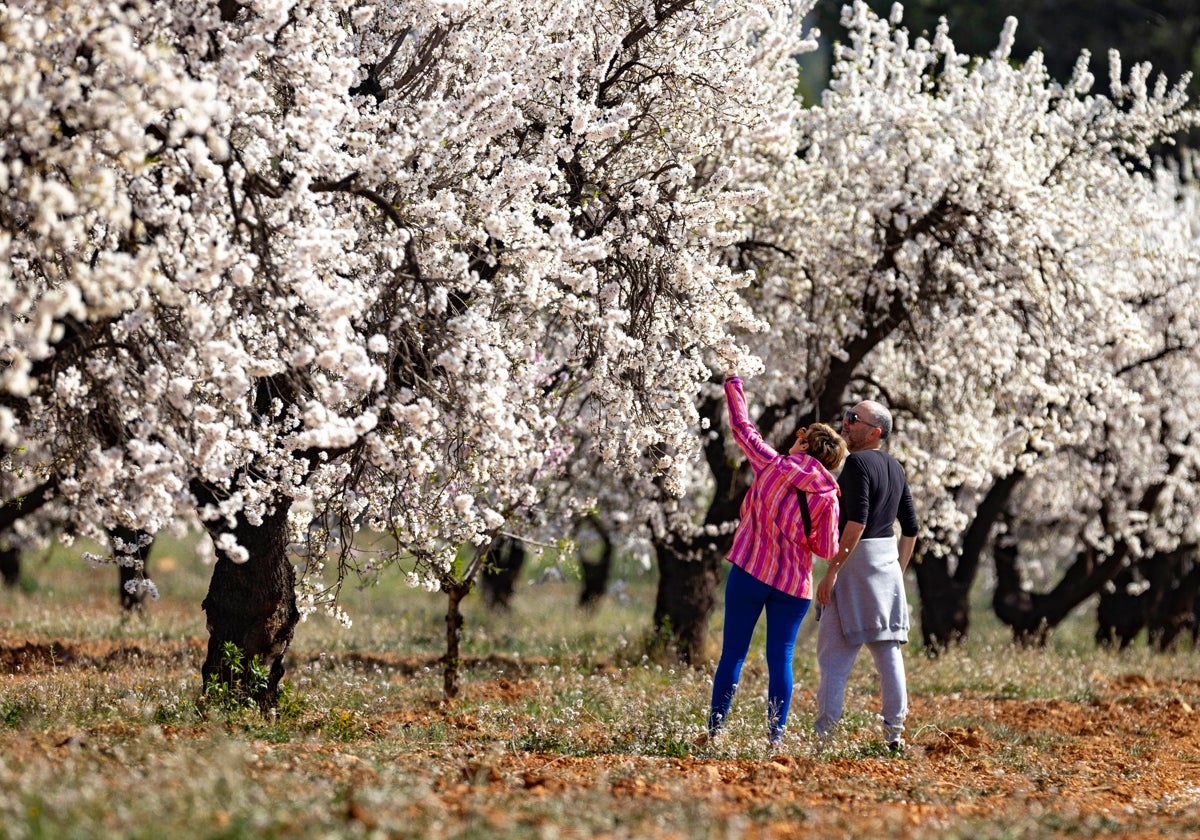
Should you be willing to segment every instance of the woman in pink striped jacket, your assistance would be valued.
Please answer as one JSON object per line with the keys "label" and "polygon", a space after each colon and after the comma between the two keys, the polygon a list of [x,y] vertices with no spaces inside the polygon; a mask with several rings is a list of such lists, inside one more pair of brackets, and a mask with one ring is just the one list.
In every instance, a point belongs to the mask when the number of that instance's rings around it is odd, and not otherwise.
{"label": "woman in pink striped jacket", "polygon": [[[768,667],[768,734],[772,747],[780,741],[787,719],[793,685],[792,658],[797,632],[813,598],[812,556],[831,557],[838,549],[839,488],[831,470],[839,468],[847,452],[845,441],[829,426],[818,422],[799,430],[788,454],[781,454],[765,442],[748,415],[740,377],[733,373],[725,378],[725,390],[733,436],[753,467],[754,477],[740,509],[740,519],[728,557],[732,564],[725,589],[725,620],[721,655],[714,677],[711,708],[705,742],[716,736],[725,722],[759,616],[765,608],[767,616],[766,658]],[[807,529],[801,503],[806,503],[811,524]]]}

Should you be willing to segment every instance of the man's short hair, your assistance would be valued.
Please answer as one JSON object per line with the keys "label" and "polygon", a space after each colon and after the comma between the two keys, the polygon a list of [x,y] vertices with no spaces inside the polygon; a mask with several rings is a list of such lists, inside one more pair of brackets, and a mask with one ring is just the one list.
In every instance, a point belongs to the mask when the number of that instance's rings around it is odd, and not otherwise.
{"label": "man's short hair", "polygon": [[893,421],[891,413],[885,406],[878,402],[873,400],[864,400],[864,404],[868,406],[874,420],[874,424],[880,429],[882,439],[888,438],[893,428]]}

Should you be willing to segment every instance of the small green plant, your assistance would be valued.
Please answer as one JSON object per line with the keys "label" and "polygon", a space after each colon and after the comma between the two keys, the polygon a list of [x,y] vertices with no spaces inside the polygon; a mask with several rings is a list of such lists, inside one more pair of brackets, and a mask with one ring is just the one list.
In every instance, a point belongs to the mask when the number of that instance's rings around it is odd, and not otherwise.
{"label": "small green plant", "polygon": [[278,688],[276,704],[274,711],[277,721],[294,723],[300,721],[304,713],[308,710],[310,705],[306,699],[294,689],[290,683],[281,682]]}
{"label": "small green plant", "polygon": [[576,755],[573,743],[566,733],[559,730],[542,729],[524,733],[513,739],[512,743],[514,748],[521,751],[556,753],[567,755]]}
{"label": "small green plant", "polygon": [[10,700],[0,704],[0,720],[5,728],[17,728],[27,716],[29,712],[28,705],[18,700]]}
{"label": "small green plant", "polygon": [[185,698],[181,698],[168,704],[163,704],[156,707],[152,717],[153,722],[160,725],[185,723],[193,720],[198,716],[199,711],[193,702]]}
{"label": "small green plant", "polygon": [[340,741],[351,741],[356,740],[369,734],[370,727],[361,715],[350,709],[333,708],[329,710],[321,727],[322,732],[327,736]]}
{"label": "small green plant", "polygon": [[229,715],[236,716],[248,711],[258,709],[257,697],[265,691],[269,681],[269,670],[257,654],[247,661],[241,648],[235,643],[226,641],[222,648],[222,666],[231,678],[227,683],[217,674],[211,674],[205,686],[203,707],[207,710],[213,710]]}

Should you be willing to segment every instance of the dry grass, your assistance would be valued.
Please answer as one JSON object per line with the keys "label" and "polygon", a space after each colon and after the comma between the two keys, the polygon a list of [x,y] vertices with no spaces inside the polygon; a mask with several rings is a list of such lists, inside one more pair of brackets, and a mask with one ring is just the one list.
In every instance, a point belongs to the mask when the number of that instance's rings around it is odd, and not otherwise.
{"label": "dry grass", "polygon": [[444,704],[438,658],[444,643],[442,598],[393,584],[352,595],[347,605],[357,622],[348,630],[320,618],[301,624],[293,642],[281,711],[269,721],[235,703],[200,703],[198,670],[206,641],[200,608],[208,573],[176,549],[163,548],[152,562],[163,597],[138,618],[122,618],[116,606],[114,571],[87,569],[63,557],[27,563],[26,591],[0,593],[0,831],[4,838],[143,837],[253,838],[402,837],[861,837],[876,834],[911,838],[1188,837],[1200,832],[1200,689],[1195,650],[1160,657],[1139,649],[1120,656],[1092,649],[1084,616],[1046,651],[1015,651],[981,613],[972,644],[934,661],[908,651],[913,713],[909,756],[899,760],[883,756],[871,711],[876,689],[866,661],[855,670],[844,735],[821,753],[809,735],[816,675],[812,624],[806,621],[798,647],[793,715],[783,752],[768,755],[763,737],[765,673],[760,653],[748,662],[727,733],[716,747],[699,753],[690,745],[706,714],[711,671],[676,668],[641,656],[654,598],[653,579],[628,573],[626,592],[590,614],[574,609],[575,582],[521,585],[511,614],[494,614],[468,598],[462,697]]}

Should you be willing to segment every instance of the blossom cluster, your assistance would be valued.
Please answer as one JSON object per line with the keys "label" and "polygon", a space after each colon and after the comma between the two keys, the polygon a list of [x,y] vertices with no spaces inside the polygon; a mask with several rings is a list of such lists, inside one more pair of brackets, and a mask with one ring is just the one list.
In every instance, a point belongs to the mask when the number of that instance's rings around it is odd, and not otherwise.
{"label": "blossom cluster", "polygon": [[[991,56],[971,57],[956,52],[946,21],[932,34],[910,35],[897,5],[890,19],[879,19],[862,2],[844,7],[849,40],[836,48],[830,86],[792,125],[791,143],[759,148],[765,178],[762,199],[751,207],[726,260],[756,271],[742,298],[766,329],[738,336],[763,364],[746,388],[782,440],[800,417],[830,421],[856,400],[875,397],[892,407],[898,429],[886,446],[905,464],[921,512],[921,552],[954,554],[989,488],[1015,471],[1027,476],[1010,511],[1031,557],[1068,560],[1080,546],[1109,551],[1115,540],[1128,540],[1138,553],[1196,541],[1196,445],[1185,412],[1196,391],[1200,247],[1192,165],[1166,166],[1153,153],[1198,117],[1185,99],[1186,78],[1170,84],[1144,64],[1124,69],[1117,54],[1110,55],[1108,92],[1099,91],[1086,53],[1068,81],[1051,79],[1038,53],[1020,58],[1011,53],[1017,21],[1009,19]],[[677,500],[658,494],[651,518],[664,544],[703,541],[711,529],[712,476],[697,462],[690,490]],[[708,434],[715,434],[723,412],[715,410]]]}
{"label": "blossom cluster", "polygon": [[244,562],[232,531],[285,507],[310,569],[353,555],[345,534],[369,530],[392,538],[365,567],[405,557],[420,579],[437,581],[463,543],[482,544],[508,523],[586,508],[576,494],[547,498],[546,492],[584,442],[614,471],[640,469],[654,448],[653,471],[678,491],[697,449],[695,395],[709,374],[702,354],[756,321],[737,295],[748,279],[712,257],[759,193],[738,178],[754,145],[787,138],[803,9],[779,2],[628,4],[623,2],[266,0],[241,4],[35,1],[0,10],[0,82],[7,133],[0,162],[0,394],[0,441],[36,453],[77,532],[100,537],[110,525],[154,533],[182,518],[199,519],[215,536],[219,555]]}
{"label": "blossom cluster", "polygon": [[[322,570],[351,563],[370,576],[400,559],[416,583],[436,587],[464,546],[484,546],[498,532],[562,534],[564,519],[596,512],[634,548],[673,536],[721,537],[733,523],[701,523],[714,489],[701,449],[719,429],[717,364],[751,375],[754,400],[785,420],[832,411],[829,398],[883,397],[899,418],[893,449],[908,466],[933,551],[953,545],[991,481],[1019,469],[1035,479],[1037,503],[1103,529],[1163,547],[1196,537],[1196,450],[1184,409],[1196,383],[1197,220],[1189,171],[1156,167],[1151,150],[1195,119],[1182,90],[1110,56],[1110,94],[1097,93],[1086,54],[1064,84],[1049,78],[1038,54],[1016,61],[1011,20],[990,57],[957,54],[946,26],[919,38],[855,2],[844,11],[851,39],[836,50],[832,83],[817,104],[798,100],[795,56],[815,46],[800,22],[811,3],[491,0],[256,0],[246,3],[33,0],[0,10],[0,105],[7,130],[0,162],[0,444],[22,455],[3,476],[9,495],[52,482],[49,518],[89,537],[116,526],[152,534],[186,519],[205,524],[221,557],[249,559],[233,530],[286,508],[298,559],[314,581],[301,603],[318,603]],[[1153,523],[1138,507],[1154,487]]]}

